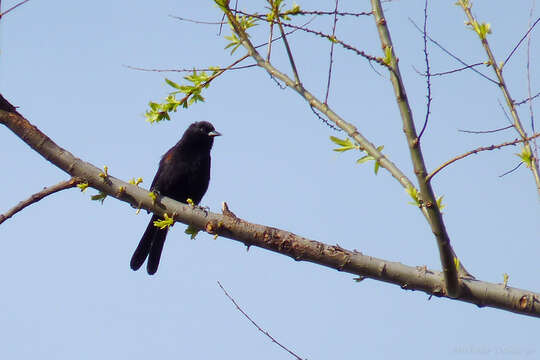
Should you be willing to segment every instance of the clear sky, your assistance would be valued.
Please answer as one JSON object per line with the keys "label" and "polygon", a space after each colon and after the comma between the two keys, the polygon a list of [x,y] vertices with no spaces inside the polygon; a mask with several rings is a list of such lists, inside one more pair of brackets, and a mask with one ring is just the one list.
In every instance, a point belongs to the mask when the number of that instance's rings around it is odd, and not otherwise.
{"label": "clear sky", "polygon": [[[257,323],[302,357],[312,359],[368,359],[539,358],[538,319],[438,298],[369,279],[356,284],[353,276],[258,249],[201,233],[193,242],[183,233],[185,226],[177,223],[169,234],[158,273],[152,277],[129,269],[129,261],[150,216],[109,197],[102,205],[88,198],[96,192],[72,189],[47,198],[0,225],[2,256],[0,263],[0,359],[196,359],[229,358],[286,359],[291,358],[243,318],[217,286],[218,280]],[[149,187],[161,155],[177,141],[190,122],[208,120],[225,136],[216,139],[213,151],[212,179],[203,204],[218,212],[224,200],[238,216],[257,223],[279,227],[313,239],[404,264],[441,269],[436,244],[425,221],[401,187],[384,169],[375,177],[371,164],[355,165],[360,154],[333,152],[329,135],[344,137],[321,123],[293,91],[280,89],[260,68],[233,71],[216,80],[206,92],[206,102],[174,114],[172,121],[151,125],[143,118],[149,100],[161,101],[168,91],[164,77],[180,82],[182,74],[133,71],[123,65],[171,69],[228,65],[245,52],[241,48],[231,57],[217,25],[202,25],[179,21],[169,15],[216,22],[221,18],[212,1],[32,1],[13,11],[0,21],[0,92],[33,123],[65,149],[96,166],[108,165],[110,174],[125,180],[141,176]],[[469,270],[480,280],[502,282],[504,272],[510,275],[509,285],[540,292],[540,209],[532,175],[524,167],[500,179],[501,174],[517,165],[517,146],[471,156],[442,171],[432,182],[438,195],[444,195],[444,216],[455,250]],[[503,97],[496,86],[470,71],[433,79],[432,116],[422,144],[429,170],[468,150],[517,138],[511,130],[487,135],[463,134],[458,129],[489,130],[509,124],[498,103]],[[350,53],[336,48],[330,106],[384,151],[410,178],[414,178],[394,96],[386,71]],[[68,178],[5,128],[0,128],[1,213],[40,189]],[[394,1],[384,5],[418,128],[425,115],[425,80],[413,69],[424,70],[422,38],[407,18],[423,23],[423,1]],[[502,61],[526,31],[531,1],[475,1],[474,13],[492,25],[491,43],[498,61]],[[486,59],[477,37],[464,26],[464,13],[450,1],[432,1],[429,22],[430,35],[471,64]],[[318,96],[325,96],[329,43],[298,32],[289,39],[305,86]],[[336,36],[371,54],[381,56],[372,17],[339,19]],[[526,97],[525,50],[522,46],[505,69],[512,95],[517,101]],[[433,72],[453,70],[461,65],[430,44]],[[531,49],[533,93],[539,91],[539,29],[535,30]],[[368,1],[340,1],[343,11],[369,11]],[[281,44],[274,44],[274,64],[290,74]],[[334,1],[298,1],[302,8],[332,10]],[[254,43],[267,41],[267,28],[260,24],[253,32]],[[316,20],[309,26],[327,32],[331,30],[331,18]],[[527,107],[518,108],[530,132]],[[241,1],[262,13],[264,5]],[[3,1],[3,10],[17,2]]]}

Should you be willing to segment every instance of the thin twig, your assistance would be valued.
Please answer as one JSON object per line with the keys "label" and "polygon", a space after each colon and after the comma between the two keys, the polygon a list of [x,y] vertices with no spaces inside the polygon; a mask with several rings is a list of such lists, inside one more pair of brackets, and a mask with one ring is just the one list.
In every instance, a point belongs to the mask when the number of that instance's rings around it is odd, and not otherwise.
{"label": "thin twig", "polygon": [[5,15],[13,10],[18,7],[24,4],[30,0],[24,0],[16,4],[10,8],[3,12],[0,12],[0,19]]}
{"label": "thin twig", "polygon": [[[410,179],[393,163],[359,132],[355,126],[347,122],[336,113],[327,105],[325,104],[306,89],[298,85],[288,76],[277,69],[270,63],[265,60],[255,48],[248,36],[236,20],[234,15],[234,11],[225,6],[224,12],[228,18],[233,30],[242,40],[242,44],[260,67],[265,69],[270,76],[277,78],[303,98],[308,104],[327,116],[330,121],[343,130],[369,154],[374,157],[375,161],[379,161],[381,167],[387,169],[392,176],[405,188],[414,187]],[[384,66],[388,69],[388,64]]]}
{"label": "thin twig", "polygon": [[[216,78],[224,73],[229,70],[233,69],[236,65],[244,60],[249,57],[249,54],[245,54],[245,55],[241,57],[228,66],[224,68],[214,69],[212,70],[216,70],[216,73],[211,76],[203,83],[202,83],[200,87],[203,88]],[[193,91],[188,93],[179,101],[181,104],[186,102],[193,93]],[[166,70],[157,70],[138,68],[132,67],[127,65],[123,65],[129,68],[144,71],[168,71]],[[266,45],[266,43],[255,46],[258,48]],[[255,65],[248,65],[244,67],[251,67]],[[292,30],[288,33],[292,33],[297,30]],[[273,41],[277,40],[282,37],[272,40]],[[307,24],[313,20],[311,20],[305,24]],[[186,69],[182,69],[178,71],[182,71]],[[208,69],[209,72],[213,69]],[[244,68],[242,67],[235,67],[238,68]],[[189,70],[193,72],[193,69]]]}
{"label": "thin twig", "polygon": [[458,129],[459,132],[470,133],[475,134],[479,134],[494,133],[496,132],[505,130],[513,127],[513,125],[510,125],[502,128],[491,130],[480,131],[466,130]]}
{"label": "thin twig", "polygon": [[436,174],[449,165],[453,163],[470,155],[475,154],[479,152],[485,151],[489,151],[507,146],[514,145],[521,143],[526,142],[535,138],[540,137],[540,133],[533,134],[534,135],[524,139],[516,139],[512,141],[503,143],[498,145],[493,145],[484,147],[480,147],[476,149],[470,151],[456,157],[442,164],[426,177],[426,181],[430,181]]}
{"label": "thin twig", "polygon": [[[258,65],[256,64],[251,64],[251,65],[227,67],[223,68],[221,67],[213,69],[207,68],[202,68],[180,69],[152,69],[137,67],[129,65],[122,65],[125,67],[134,70],[152,72],[184,72],[203,71],[212,71],[216,70],[218,71],[226,69],[227,70],[234,70],[250,68]],[[270,44],[267,42],[255,46],[255,48],[259,48]],[[289,35],[299,30],[300,29],[294,29],[286,33],[286,35]],[[281,36],[270,40],[270,43],[277,41],[281,39]],[[313,18],[302,25],[305,26],[312,22],[315,19]],[[242,58],[245,59],[246,57]]]}
{"label": "thin twig", "polygon": [[[299,26],[286,23],[281,24],[288,28],[300,30],[304,32],[328,39],[330,41],[332,41],[346,49],[352,51],[370,61],[374,61],[380,65],[385,67],[392,71],[392,69],[386,64],[382,58],[370,55],[363,51],[358,49],[351,45],[343,42],[335,37],[333,38],[329,35],[322,32],[309,29],[304,26],[306,25]],[[251,14],[238,10],[231,10],[232,12],[247,16],[253,17],[263,21],[270,22],[265,15],[261,15],[255,14]]]}
{"label": "thin twig", "polygon": [[[282,35],[268,42],[269,48],[268,46],[267,61],[268,62],[270,61],[271,51],[271,44],[275,41],[283,38],[288,50],[288,43],[285,36],[291,34],[295,32],[300,29],[294,29],[288,32],[283,33],[283,29],[284,28],[280,27],[281,33]],[[278,80],[276,79],[271,75],[270,76],[280,88],[280,89],[284,89],[287,87],[284,87],[280,84]],[[270,22],[270,39],[273,35],[273,28],[274,22]],[[302,26],[306,26],[312,22],[315,18],[316,17],[312,17],[311,19],[302,25]],[[262,44],[254,47],[256,49],[265,45],[267,44]],[[294,66],[294,61],[292,61],[292,65]],[[293,67],[294,71],[297,68]],[[297,73],[295,71],[295,75],[297,76]],[[297,81],[299,81],[298,77],[297,77]],[[292,57],[289,58],[292,59]]]}
{"label": "thin twig", "polygon": [[381,77],[384,77],[384,75],[376,69],[373,65],[371,61],[368,62],[368,63],[371,68],[375,73]]}
{"label": "thin twig", "polygon": [[267,53],[267,61],[270,61],[271,56],[272,42],[271,40],[273,36],[273,28],[274,24],[273,21],[270,25],[269,34],[268,48]]}
{"label": "thin twig", "polygon": [[266,336],[273,342],[293,356],[298,360],[303,360],[302,358],[286,347],[279,342],[265,330],[260,327],[238,304],[229,294],[218,280],[218,285],[227,297],[234,305],[239,312],[246,318],[262,333]]}
{"label": "thin twig", "polygon": [[[531,76],[530,62],[531,58],[531,45],[532,33],[529,32],[527,42],[527,61],[526,65],[527,81],[527,85],[528,97],[530,98],[532,97]],[[534,134],[535,130],[535,126],[533,106],[531,101],[529,104],[529,112],[531,120],[531,130]],[[529,25],[530,25],[535,8],[535,0],[532,0],[529,17]],[[536,140],[532,143],[534,143],[534,161],[538,161],[538,145]]]}
{"label": "thin twig", "polygon": [[505,108],[500,100],[501,99],[497,99],[498,104],[501,110],[505,116],[506,120],[512,125],[515,127],[515,125],[514,123],[508,114]]}
{"label": "thin twig", "polygon": [[286,85],[282,85],[279,81],[279,80],[275,78],[275,77],[270,74],[269,75],[270,77],[281,90],[283,90],[287,89],[287,86]]}
{"label": "thin twig", "polygon": [[[498,64],[486,36],[479,36],[481,44],[484,49],[489,60],[489,63],[497,77],[499,87],[505,99],[506,104],[509,109],[513,121],[514,127],[522,139],[526,139],[528,136],[517,111],[509,89],[505,81],[503,74],[503,69]],[[540,170],[538,162],[534,158],[529,167],[533,175],[537,191],[540,195]],[[471,8],[473,3],[463,1],[459,1],[459,4],[465,13],[468,23],[471,24],[477,23],[477,19],[473,16]],[[533,150],[529,142],[525,140],[524,145],[525,150],[531,154],[532,154]]]}
{"label": "thin twig", "polygon": [[213,22],[197,20],[191,19],[173,15],[169,15],[169,17],[182,21],[189,22],[197,24],[212,25],[222,25],[227,23],[225,22]]}
{"label": "thin twig", "polygon": [[[329,62],[329,66],[327,82],[325,99],[324,103],[326,104],[328,103],[328,99],[330,87],[332,70],[333,64],[333,59],[334,45],[335,45],[333,41],[331,41],[330,56]],[[336,29],[337,23],[337,12],[338,8],[339,0],[335,0],[335,8],[334,13],[335,11],[332,30],[332,38],[336,37],[335,36]]]}
{"label": "thin twig", "polygon": [[520,162],[519,162],[517,166],[516,166],[510,170],[498,176],[500,178],[505,176],[513,172],[519,168],[523,163],[522,161]]}
{"label": "thin twig", "polygon": [[[445,48],[439,43],[435,40],[433,39],[429,36],[427,36],[427,38],[444,52],[463,65],[467,68],[469,68],[479,75],[483,77],[493,83],[498,85],[498,82],[492,79],[486,75],[481,72],[477,70],[471,65],[468,64],[464,61]],[[419,32],[422,32],[422,30],[410,17],[409,20]]]}
{"label": "thin twig", "polygon": [[429,116],[431,111],[431,104],[432,100],[431,93],[431,74],[430,67],[428,50],[427,46],[427,31],[428,9],[428,0],[425,0],[424,13],[423,38],[424,50],[424,54],[426,66],[426,78],[427,96],[426,112],[424,124],[418,136],[418,141],[420,140],[427,126],[429,120]]}
{"label": "thin twig", "polygon": [[332,129],[341,133],[342,129],[338,128],[327,119],[320,115],[311,104],[310,107],[313,113],[326,125]]}
{"label": "thin twig", "polygon": [[[218,67],[220,68],[202,68],[180,69],[153,69],[137,67],[129,65],[123,65],[123,66],[132,70],[144,71],[149,72],[178,72],[209,71],[222,70],[226,68],[224,68]],[[244,69],[257,66],[257,64],[250,64],[252,65],[247,65],[228,68],[228,70],[235,70]]]}
{"label": "thin twig", "polygon": [[233,67],[250,56],[247,54],[238,59],[226,68],[223,68],[217,71],[207,79],[207,80],[197,87],[195,87],[190,91],[181,99],[179,101],[180,104],[184,104],[188,102],[189,97],[193,95],[194,91],[199,88],[201,89],[206,87],[208,85],[216,78],[232,68]]}
{"label": "thin twig", "polygon": [[83,181],[75,177],[65,181],[64,181],[52,186],[44,188],[44,189],[32,195],[27,199],[20,202],[4,214],[0,214],[0,225],[6,220],[10,218],[27,207],[39,201],[45,197],[66,189],[73,188]]}
{"label": "thin twig", "polygon": [[523,41],[527,38],[529,34],[533,29],[540,21],[540,16],[529,28],[527,32],[525,34],[520,40],[509,54],[502,64],[501,68],[507,64],[507,63],[519,47]]}
{"label": "thin twig", "polygon": [[[279,26],[280,31],[282,39],[284,43],[290,64],[297,84],[301,84],[301,82],[299,76],[291,50],[287,39],[281,19],[279,15],[276,16],[278,26]],[[270,3],[273,8],[273,9],[277,15],[279,10],[276,6],[273,0],[270,0]]]}
{"label": "thin twig", "polygon": [[[462,71],[471,68],[482,65],[485,65],[484,61],[483,62],[477,63],[469,65],[456,69],[443,72],[435,73],[433,73],[432,72],[431,77],[437,76],[441,76],[450,74]],[[426,76],[428,75],[423,75]]]}
{"label": "thin twig", "polygon": [[524,104],[528,102],[530,102],[536,98],[540,97],[540,93],[539,91],[536,95],[532,96],[529,95],[529,97],[521,101],[513,103],[515,104],[513,105],[519,106]]}
{"label": "thin twig", "polygon": [[353,16],[357,17],[362,16],[367,16],[372,15],[372,12],[362,12],[358,13],[346,12],[321,11],[298,11],[300,12],[293,14],[296,15],[327,15],[348,16]]}

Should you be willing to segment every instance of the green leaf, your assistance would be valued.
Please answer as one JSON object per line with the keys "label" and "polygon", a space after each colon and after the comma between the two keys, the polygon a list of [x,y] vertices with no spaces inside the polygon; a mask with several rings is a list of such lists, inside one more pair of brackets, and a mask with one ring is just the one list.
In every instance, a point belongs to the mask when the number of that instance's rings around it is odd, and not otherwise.
{"label": "green leaf", "polygon": [[157,103],[153,102],[149,102],[149,107],[150,105],[151,110],[157,111],[159,109],[160,105]]}
{"label": "green leaf", "polygon": [[391,65],[392,55],[392,47],[390,46],[386,46],[385,51],[385,58],[383,59],[384,65],[385,63],[388,67],[389,66]]}
{"label": "green leaf", "polygon": [[362,157],[363,158],[358,159],[356,163],[359,164],[361,164],[370,160],[374,160],[374,158],[373,157],[369,155],[366,155]]}
{"label": "green leaf", "polygon": [[374,171],[376,176],[378,173],[378,171],[380,167],[380,163],[379,161],[375,161]]}
{"label": "green leaf", "polygon": [[360,147],[354,144],[349,138],[343,139],[338,138],[333,136],[330,136],[330,140],[341,147],[337,148],[333,149],[333,150],[338,152],[342,152],[354,149],[359,149]]}
{"label": "green leaf", "polygon": [[516,153],[515,155],[519,157],[526,166],[527,168],[531,168],[532,164],[532,154],[530,148],[528,148],[525,146],[523,146],[521,150],[522,150],[521,153]]}
{"label": "green leaf", "polygon": [[100,191],[98,194],[91,196],[91,200],[98,201],[100,201],[102,205],[104,201],[107,196],[108,195]]}
{"label": "green leaf", "polygon": [[165,82],[170,86],[177,89],[180,89],[180,85],[166,78],[165,77]]}
{"label": "green leaf", "polygon": [[200,230],[191,225],[188,225],[184,232],[189,235],[192,240],[196,237]]}
{"label": "green leaf", "polygon": [[291,9],[289,10],[288,11],[289,14],[294,15],[295,15],[301,12],[301,9],[299,5],[294,2],[293,1],[293,5]]}
{"label": "green leaf", "polygon": [[409,202],[409,204],[417,206],[421,206],[419,199],[418,192],[418,190],[414,187],[411,185],[405,189],[406,191],[413,200],[413,202]]}
{"label": "green leaf", "polygon": [[241,44],[241,42],[239,38],[234,34],[230,35],[232,36],[225,36],[225,39],[230,40],[230,43],[226,45],[224,49],[226,49],[230,47],[232,47],[230,54],[232,55],[238,48]]}
{"label": "green leaf", "polygon": [[486,39],[487,35],[487,34],[491,34],[491,25],[488,23],[484,23],[480,24],[475,20],[470,24],[472,28],[478,35],[482,40]]}
{"label": "green leaf", "polygon": [[438,200],[436,200],[439,211],[442,211],[445,207],[446,205],[442,203],[443,197],[444,199],[444,195],[441,196],[436,199]]}
{"label": "green leaf", "polygon": [[228,7],[229,3],[230,0],[215,0],[215,4],[223,11],[226,11]]}
{"label": "green leaf", "polygon": [[351,144],[350,140],[348,138],[343,140],[333,136],[330,136],[331,141],[337,144],[337,145],[346,146]]}

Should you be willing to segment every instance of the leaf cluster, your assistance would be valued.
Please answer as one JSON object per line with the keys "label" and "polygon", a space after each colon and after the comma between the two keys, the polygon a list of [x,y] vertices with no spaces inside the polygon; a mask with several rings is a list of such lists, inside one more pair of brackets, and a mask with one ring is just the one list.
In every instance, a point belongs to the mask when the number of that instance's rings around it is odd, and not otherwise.
{"label": "leaf cluster", "polygon": [[[259,24],[255,23],[259,20],[254,17],[241,15],[237,14],[236,16],[236,22],[244,31],[249,38],[249,34],[245,31],[250,28]],[[233,25],[229,23],[231,30],[231,35],[225,36],[225,40],[226,39],[230,41],[225,47],[225,49],[231,48],[231,55],[240,47],[242,42],[240,38],[239,38],[234,30]]]}
{"label": "leaf cluster", "polygon": [[[179,106],[185,108],[197,102],[203,102],[206,100],[202,95],[202,90],[208,87],[211,80],[214,78],[220,69],[215,67],[210,67],[212,73],[211,75],[204,71],[197,72],[195,69],[190,75],[184,76],[184,80],[188,83],[185,85],[181,85],[169,79],[165,79],[166,84],[176,90],[169,93],[164,102],[160,103],[154,102],[149,102],[150,109],[146,111],[145,116],[147,121],[151,123],[159,122],[163,120],[170,120],[170,112],[176,112]],[[183,98],[179,99],[175,98],[177,94],[186,94]]]}
{"label": "leaf cluster", "polygon": [[286,20],[291,20],[290,15],[297,15],[301,13],[301,9],[299,5],[293,2],[292,9],[284,10],[285,5],[284,0],[276,0],[268,2],[272,5],[271,13],[270,11],[267,15],[267,21],[272,22],[276,19],[276,14],[280,18]]}
{"label": "leaf cluster", "polygon": [[[352,142],[349,138],[343,139],[338,138],[333,136],[330,136],[331,141],[340,146],[332,150],[339,152],[343,152],[351,150],[358,150],[363,151],[363,149],[358,145]],[[375,174],[377,174],[380,167],[380,162],[371,155],[367,154],[362,157],[356,161],[357,164],[361,164],[370,161],[375,161],[374,170]],[[384,149],[383,145],[377,147],[377,151],[380,152]]]}

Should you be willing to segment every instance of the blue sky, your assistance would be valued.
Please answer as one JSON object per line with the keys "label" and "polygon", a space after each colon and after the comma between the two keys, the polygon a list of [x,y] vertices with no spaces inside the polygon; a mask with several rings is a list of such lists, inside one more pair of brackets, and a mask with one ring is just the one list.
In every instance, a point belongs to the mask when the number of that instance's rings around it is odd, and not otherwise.
{"label": "blue sky", "polygon": [[[242,244],[202,233],[192,242],[183,232],[185,225],[176,224],[168,237],[157,276],[130,270],[129,260],[150,216],[111,198],[101,204],[89,200],[94,191],[67,190],[40,201],[0,226],[3,254],[0,305],[0,357],[5,359],[186,358],[203,359],[221,357],[272,359],[291,358],[245,320],[218,288],[218,280],[259,325],[304,358],[431,358],[435,352],[438,358],[536,358],[539,353],[537,319],[438,298],[372,280],[355,283],[352,276],[252,247],[248,252]],[[226,73],[205,92],[206,102],[174,114],[172,121],[151,125],[143,119],[148,102],[163,100],[168,90],[163,77],[181,82],[181,74],[133,71],[123,65],[153,68],[185,68],[229,65],[244,52],[241,48],[231,57],[217,25],[200,25],[178,21],[169,15],[212,21],[221,19],[212,2],[138,1],[92,2],[30,1],[0,20],[0,82],[2,94],[38,128],[75,155],[97,166],[108,165],[110,174],[125,180],[140,176],[148,188],[161,155],[177,141],[190,122],[208,120],[225,136],[216,139],[213,151],[212,179],[203,204],[218,212],[224,200],[237,215],[249,221],[282,228],[313,239],[410,265],[441,269],[436,244],[425,221],[398,183],[382,169],[375,177],[371,164],[355,165],[358,154],[333,152],[329,135],[344,137],[321,123],[294,92],[281,89],[258,67]],[[507,272],[512,286],[539,291],[540,213],[532,174],[523,167],[504,178],[497,177],[517,164],[516,147],[471,156],[442,171],[433,181],[436,194],[445,196],[444,218],[455,249],[464,264],[479,279],[499,283]],[[486,135],[460,134],[457,129],[488,130],[508,125],[497,101],[503,99],[497,87],[469,71],[433,79],[433,113],[422,143],[427,165],[431,170],[450,158],[474,148],[516,139],[511,131]],[[394,96],[386,72],[376,66],[380,76],[363,59],[336,48],[330,106],[385,152],[410,178],[414,178]],[[2,181],[0,213],[36,191],[68,178],[5,128],[0,130]],[[418,128],[425,115],[425,81],[413,69],[424,69],[421,37],[407,18],[423,23],[423,1],[395,1],[384,5]],[[505,1],[475,1],[474,13],[494,27],[489,39],[498,60],[503,60],[527,29],[530,1],[521,1],[509,6]],[[464,13],[450,2],[432,2],[429,30],[432,36],[471,64],[486,60],[476,35],[464,27]],[[328,43],[298,32],[290,40],[305,87],[323,98],[328,64]],[[340,19],[336,36],[373,55],[381,55],[372,18]],[[525,51],[523,46],[505,69],[508,84],[515,99],[526,98]],[[446,71],[460,66],[430,44],[433,72]],[[531,49],[533,91],[539,92],[538,37],[536,28]],[[274,64],[290,74],[281,44],[274,44]],[[334,9],[332,0],[298,3],[305,9]],[[342,10],[369,11],[368,2],[341,1]],[[254,43],[266,42],[267,30],[262,24],[253,31]],[[328,32],[331,19],[316,19],[310,26]],[[518,108],[525,124],[530,123],[526,107]],[[3,10],[16,2],[3,2]]]}

